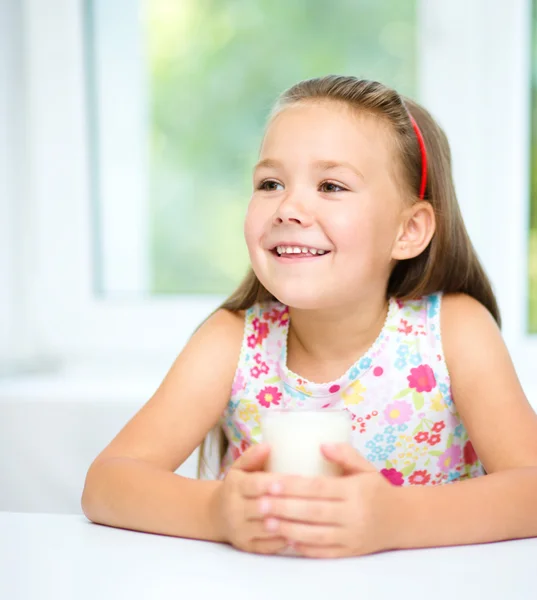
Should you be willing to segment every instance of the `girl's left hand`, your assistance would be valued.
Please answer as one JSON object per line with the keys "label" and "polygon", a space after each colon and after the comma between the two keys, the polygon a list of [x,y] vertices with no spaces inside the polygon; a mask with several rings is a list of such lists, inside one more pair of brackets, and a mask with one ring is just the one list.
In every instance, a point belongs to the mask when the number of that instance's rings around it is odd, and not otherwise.
{"label": "girl's left hand", "polygon": [[390,549],[391,526],[394,502],[393,498],[397,489],[349,444],[323,446],[322,451],[326,458],[342,467],[344,476],[309,478],[284,476],[271,486],[270,494],[256,500],[249,517],[255,519],[264,518],[266,530],[287,539],[290,546],[301,556],[324,558],[362,555]]}

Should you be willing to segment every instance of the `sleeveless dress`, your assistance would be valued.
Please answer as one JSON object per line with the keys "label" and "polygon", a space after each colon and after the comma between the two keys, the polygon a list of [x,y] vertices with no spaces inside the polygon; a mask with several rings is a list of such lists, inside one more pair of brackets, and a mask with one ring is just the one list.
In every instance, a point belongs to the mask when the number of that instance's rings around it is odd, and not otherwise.
{"label": "sleeveless dress", "polygon": [[450,378],[442,347],[440,321],[442,293],[407,301],[390,299],[387,316],[381,332],[371,347],[337,380],[326,383],[312,383],[287,368],[287,338],[289,327],[289,312],[287,307],[277,302],[258,303],[246,311],[244,333],[240,356],[232,387],[231,397],[220,422],[229,445],[220,467],[220,478],[224,477],[231,464],[251,445],[261,440],[260,410],[275,408],[343,409],[349,412],[352,422],[352,445],[394,485],[433,485],[483,475],[484,469],[477,456],[451,396]]}

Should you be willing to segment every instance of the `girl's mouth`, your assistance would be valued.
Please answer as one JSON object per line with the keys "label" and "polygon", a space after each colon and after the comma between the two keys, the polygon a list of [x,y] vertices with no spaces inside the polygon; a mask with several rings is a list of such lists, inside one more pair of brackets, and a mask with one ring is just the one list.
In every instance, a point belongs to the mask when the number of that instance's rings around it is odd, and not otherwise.
{"label": "girl's mouth", "polygon": [[320,249],[311,247],[303,246],[279,245],[270,250],[276,255],[282,258],[305,258],[324,255],[330,253],[330,250]]}

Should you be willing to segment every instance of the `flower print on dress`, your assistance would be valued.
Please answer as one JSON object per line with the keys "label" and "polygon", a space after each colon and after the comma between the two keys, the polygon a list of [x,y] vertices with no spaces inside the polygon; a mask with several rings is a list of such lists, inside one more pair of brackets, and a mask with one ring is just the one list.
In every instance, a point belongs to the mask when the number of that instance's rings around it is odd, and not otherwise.
{"label": "flower print on dress", "polygon": [[354,380],[358,377],[359,373],[359,369],[355,366],[350,370],[349,374],[349,378],[352,380]]}
{"label": "flower print on dress", "polygon": [[398,400],[388,404],[384,412],[384,416],[389,424],[393,425],[398,424],[402,424],[410,420],[412,416],[412,409],[409,403],[405,401]]}
{"label": "flower print on dress", "polygon": [[264,362],[262,362],[258,365],[254,365],[250,370],[250,374],[256,379],[260,377],[260,375],[269,373],[269,369],[268,365]]}
{"label": "flower print on dress", "polygon": [[437,421],[439,422],[435,422],[431,430],[436,433],[440,433],[446,426],[444,421]]}
{"label": "flower print on dress", "polygon": [[444,383],[439,383],[438,387],[440,392],[444,395],[444,396],[448,394],[450,390],[448,385]]}
{"label": "flower print on dress", "polygon": [[234,461],[236,460],[248,449],[249,445],[247,441],[243,439],[240,443],[239,446],[233,445],[231,448],[231,453]]}
{"label": "flower print on dress", "polygon": [[461,447],[457,445],[453,445],[439,456],[438,461],[438,466],[441,471],[447,473],[456,465],[460,462],[462,455]]}
{"label": "flower print on dress", "polygon": [[441,442],[441,436],[438,434],[434,434],[430,436],[428,440],[428,444],[431,446],[433,446]]}
{"label": "flower print on dress", "polygon": [[286,382],[284,382],[284,389],[287,395],[295,399],[302,401],[309,399],[310,395],[306,390],[302,389],[296,389],[291,386]]}
{"label": "flower print on dress", "polygon": [[[438,296],[432,304],[436,317],[426,316],[431,304],[427,296],[419,300],[397,302],[391,299],[391,308],[384,328],[369,352],[348,369],[347,373],[332,382],[314,383],[286,369],[289,316],[285,306],[276,301],[258,303],[246,310],[243,344],[232,388],[232,396],[220,421],[230,442],[228,451],[222,463],[224,477],[233,462],[233,456],[243,451],[247,443],[256,443],[260,436],[259,418],[262,410],[275,408],[292,409],[315,407],[346,409],[351,415],[353,445],[357,446],[378,471],[383,469],[395,483],[405,485],[440,485],[456,477],[474,477],[483,474],[483,469],[451,398],[450,379],[441,345]],[[244,430],[234,426],[226,420],[243,422]],[[353,402],[346,406],[344,395]]]}
{"label": "flower print on dress", "polygon": [[426,485],[431,480],[431,475],[425,470],[417,470],[408,478],[409,483],[415,485]]}
{"label": "flower print on dress", "polygon": [[360,359],[359,364],[360,369],[365,370],[369,368],[371,366],[372,362],[371,358],[369,357],[364,357]]}
{"label": "flower print on dress", "polygon": [[407,356],[410,352],[410,350],[408,344],[404,343],[403,343],[398,346],[398,347],[396,351],[397,355],[403,358]]}
{"label": "flower print on dress", "polygon": [[422,361],[422,358],[420,354],[414,354],[410,357],[409,361],[411,365],[416,366],[420,365]]}
{"label": "flower print on dress", "polygon": [[409,335],[411,332],[412,334],[413,326],[409,324],[407,319],[401,319],[397,331],[406,335]]}
{"label": "flower print on dress", "polygon": [[245,380],[244,375],[242,369],[238,368],[233,382],[231,392],[233,396],[240,394],[244,390],[245,386]]}
{"label": "flower print on dress", "polygon": [[260,414],[259,410],[258,405],[253,402],[248,401],[243,403],[238,407],[237,414],[240,419],[245,422],[254,421],[258,426],[260,423]]}
{"label": "flower print on dress", "polygon": [[463,453],[464,457],[464,461],[466,465],[472,465],[476,463],[478,459],[478,457],[472,444],[469,440],[464,447]]}
{"label": "flower print on dress", "polygon": [[249,348],[255,348],[258,344],[258,338],[256,334],[250,334],[247,338],[247,343]]}
{"label": "flower print on dress", "polygon": [[438,314],[440,305],[440,295],[436,294],[428,297],[428,306],[427,315],[429,319],[433,318]]}
{"label": "flower print on dress", "polygon": [[414,436],[415,441],[419,444],[420,443],[427,442],[429,439],[429,433],[427,432],[421,431]]}
{"label": "flower print on dress", "polygon": [[346,389],[342,391],[342,397],[344,401],[345,406],[355,405],[359,404],[364,401],[364,393],[366,392],[366,388],[364,387],[359,379],[357,379],[350,385]]}
{"label": "flower print on dress", "polygon": [[399,370],[403,370],[407,365],[407,361],[406,358],[402,357],[398,357],[394,363],[395,368]]}
{"label": "flower print on dress", "polygon": [[279,405],[282,395],[279,391],[277,387],[273,386],[267,386],[258,393],[256,397],[261,405],[268,408],[272,405]]}
{"label": "flower print on dress", "polygon": [[281,326],[285,325],[288,320],[288,307],[284,307],[282,310],[278,310],[275,306],[272,310],[266,312],[262,315],[266,320],[273,324],[277,324]]}
{"label": "flower print on dress", "polygon": [[436,387],[436,380],[432,369],[428,364],[423,364],[415,368],[411,369],[407,379],[409,383],[409,387],[414,389],[418,392],[429,392]]}
{"label": "flower print on dress", "polygon": [[238,443],[242,438],[242,433],[238,426],[236,421],[232,418],[228,418],[226,421],[226,426],[230,437],[230,441]]}
{"label": "flower print on dress", "polygon": [[404,482],[404,478],[402,473],[394,468],[388,469],[382,469],[380,472],[388,481],[394,485],[398,486],[402,486]]}
{"label": "flower print on dress", "polygon": [[444,410],[446,408],[446,404],[443,400],[443,396],[441,392],[440,391],[432,397],[430,406],[432,410],[436,412],[440,412]]}
{"label": "flower print on dress", "polygon": [[259,320],[258,318],[253,318],[252,324],[254,329],[254,333],[250,334],[247,338],[247,346],[253,349],[257,347],[262,345],[263,341],[268,337],[269,331],[269,327],[267,323]]}
{"label": "flower print on dress", "polygon": [[441,392],[445,402],[448,407],[452,406],[453,403],[451,394],[451,390],[449,385],[445,383],[439,383],[438,388],[440,392]]}
{"label": "flower print on dress", "polygon": [[262,321],[259,325],[257,333],[259,343],[261,343],[268,335],[269,331],[269,327],[267,323],[263,322]]}

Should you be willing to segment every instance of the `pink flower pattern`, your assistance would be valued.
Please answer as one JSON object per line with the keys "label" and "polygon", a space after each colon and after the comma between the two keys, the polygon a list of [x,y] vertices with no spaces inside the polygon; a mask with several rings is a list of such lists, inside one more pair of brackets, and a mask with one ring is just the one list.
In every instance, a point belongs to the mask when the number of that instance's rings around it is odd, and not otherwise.
{"label": "pink flower pattern", "polygon": [[231,398],[220,422],[230,445],[222,463],[220,477],[224,476],[231,465],[250,445],[261,441],[260,411],[275,409],[322,408],[348,410],[352,426],[352,445],[394,485],[438,485],[459,479],[484,475],[484,469],[474,449],[451,396],[450,378],[443,353],[440,332],[441,293],[409,301],[392,299],[383,330],[371,348],[337,380],[325,383],[314,383],[286,369],[287,335],[289,324],[289,308],[275,301],[256,304],[246,311],[243,348],[231,390]]}
{"label": "pink flower pattern", "polygon": [[436,386],[436,382],[433,370],[428,364],[423,364],[418,367],[410,370],[410,374],[407,378],[409,383],[409,388],[415,388],[417,392],[429,392]]}
{"label": "pink flower pattern", "polygon": [[387,422],[392,425],[395,424],[402,424],[410,420],[412,416],[413,412],[411,405],[405,401],[395,401],[387,406],[384,412],[385,417]]}

